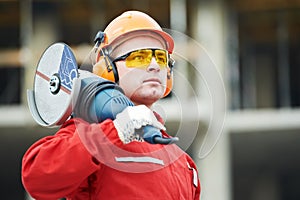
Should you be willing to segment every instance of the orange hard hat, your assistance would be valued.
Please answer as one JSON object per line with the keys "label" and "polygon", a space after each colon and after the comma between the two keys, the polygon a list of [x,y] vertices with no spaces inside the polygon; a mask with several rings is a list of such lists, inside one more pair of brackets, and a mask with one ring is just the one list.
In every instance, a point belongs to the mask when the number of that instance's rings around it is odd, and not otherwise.
{"label": "orange hard hat", "polygon": [[124,37],[129,34],[140,31],[148,31],[153,32],[161,36],[164,41],[166,46],[166,51],[167,49],[170,54],[173,52],[174,46],[174,41],[172,37],[167,33],[163,31],[159,24],[152,18],[148,15],[142,12],[138,11],[126,11],[108,24],[104,31],[105,35],[104,46],[108,45],[112,45],[117,42]]}

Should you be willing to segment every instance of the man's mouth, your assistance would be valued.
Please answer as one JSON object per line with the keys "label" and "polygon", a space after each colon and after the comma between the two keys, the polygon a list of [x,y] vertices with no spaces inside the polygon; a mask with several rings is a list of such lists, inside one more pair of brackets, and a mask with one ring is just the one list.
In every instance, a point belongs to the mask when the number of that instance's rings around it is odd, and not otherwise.
{"label": "man's mouth", "polygon": [[150,78],[145,80],[144,79],[143,83],[152,83],[161,84],[161,81],[157,78]]}

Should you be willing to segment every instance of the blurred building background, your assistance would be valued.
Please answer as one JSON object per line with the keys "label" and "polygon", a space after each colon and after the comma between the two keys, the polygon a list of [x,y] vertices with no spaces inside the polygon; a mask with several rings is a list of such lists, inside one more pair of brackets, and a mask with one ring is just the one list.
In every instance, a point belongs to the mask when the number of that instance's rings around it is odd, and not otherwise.
{"label": "blurred building background", "polygon": [[[197,162],[203,189],[203,200],[300,200],[300,157],[298,153],[300,149],[300,77],[300,0],[127,0],[1,0],[0,5],[0,153],[1,157],[0,184],[0,198],[10,200],[25,199],[25,191],[20,180],[21,160],[27,148],[40,137],[54,133],[55,129],[42,128],[34,122],[27,107],[26,90],[33,87],[34,70],[42,53],[50,44],[60,41],[67,43],[74,49],[76,56],[81,63],[93,44],[94,37],[98,30],[103,30],[107,23],[125,10],[136,9],[148,13],[164,27],[183,33],[193,38],[205,48],[217,67],[223,80],[226,91],[226,99],[217,99],[226,105],[226,118],[220,139],[211,153],[203,159],[199,155],[200,143],[198,138],[208,129],[210,121],[204,116],[209,114],[204,108],[209,107],[206,94],[202,92],[201,76],[196,76],[188,62],[176,67],[186,78],[192,86],[192,90],[185,88],[184,80],[175,74],[175,83],[174,90],[177,96],[183,96],[180,103],[193,108],[195,98],[201,107],[200,114],[194,114],[184,121],[197,125],[197,135],[192,144],[184,148]],[[183,119],[174,110],[176,98],[171,95],[162,102],[168,116],[167,127],[175,132]],[[176,49],[181,48],[184,44],[192,53],[194,47],[178,42]]]}

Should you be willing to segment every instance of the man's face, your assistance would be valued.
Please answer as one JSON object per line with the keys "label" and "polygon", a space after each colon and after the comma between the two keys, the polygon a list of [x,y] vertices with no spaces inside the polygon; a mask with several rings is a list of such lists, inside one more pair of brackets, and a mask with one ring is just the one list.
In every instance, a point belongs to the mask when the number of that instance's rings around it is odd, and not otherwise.
{"label": "man's face", "polygon": [[[153,56],[151,62],[148,67],[142,68],[131,68],[127,67],[125,61],[117,61],[116,64],[119,76],[119,83],[120,87],[124,90],[126,96],[137,105],[143,104],[149,107],[158,100],[163,97],[165,90],[167,79],[167,67],[161,68]],[[122,56],[125,52],[129,52],[138,48],[142,49],[144,47],[155,49],[164,49],[164,45],[158,40],[151,37],[143,36],[139,36],[124,43],[118,47],[118,52],[124,52],[116,56]]]}

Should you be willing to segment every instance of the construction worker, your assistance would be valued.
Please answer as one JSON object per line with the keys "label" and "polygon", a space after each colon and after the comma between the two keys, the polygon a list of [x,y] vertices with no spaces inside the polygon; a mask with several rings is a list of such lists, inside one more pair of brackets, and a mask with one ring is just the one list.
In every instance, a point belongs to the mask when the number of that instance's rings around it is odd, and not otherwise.
{"label": "construction worker", "polygon": [[151,144],[144,141],[140,134],[136,133],[139,128],[146,125],[150,125],[159,129],[164,137],[170,137],[166,132],[162,118],[155,112],[151,110],[153,104],[168,94],[172,88],[172,71],[173,63],[170,56],[173,52],[174,42],[171,36],[162,30],[158,23],[152,18],[146,14],[138,11],[127,11],[113,20],[100,35],[96,44],[97,51],[96,63],[93,67],[93,73],[101,77],[117,83],[123,89],[125,94],[135,105],[127,108],[117,115],[114,120],[108,119],[98,123],[89,123],[80,118],[75,117],[68,120],[62,125],[55,135],[42,138],[31,146],[24,155],[22,163],[22,180],[25,188],[32,197],[38,200],[52,200],[62,198],[78,200],[97,199],[147,199],[151,200],[156,199],[171,200],[186,199],[200,199],[200,185],[197,168],[193,160],[175,144]]}

